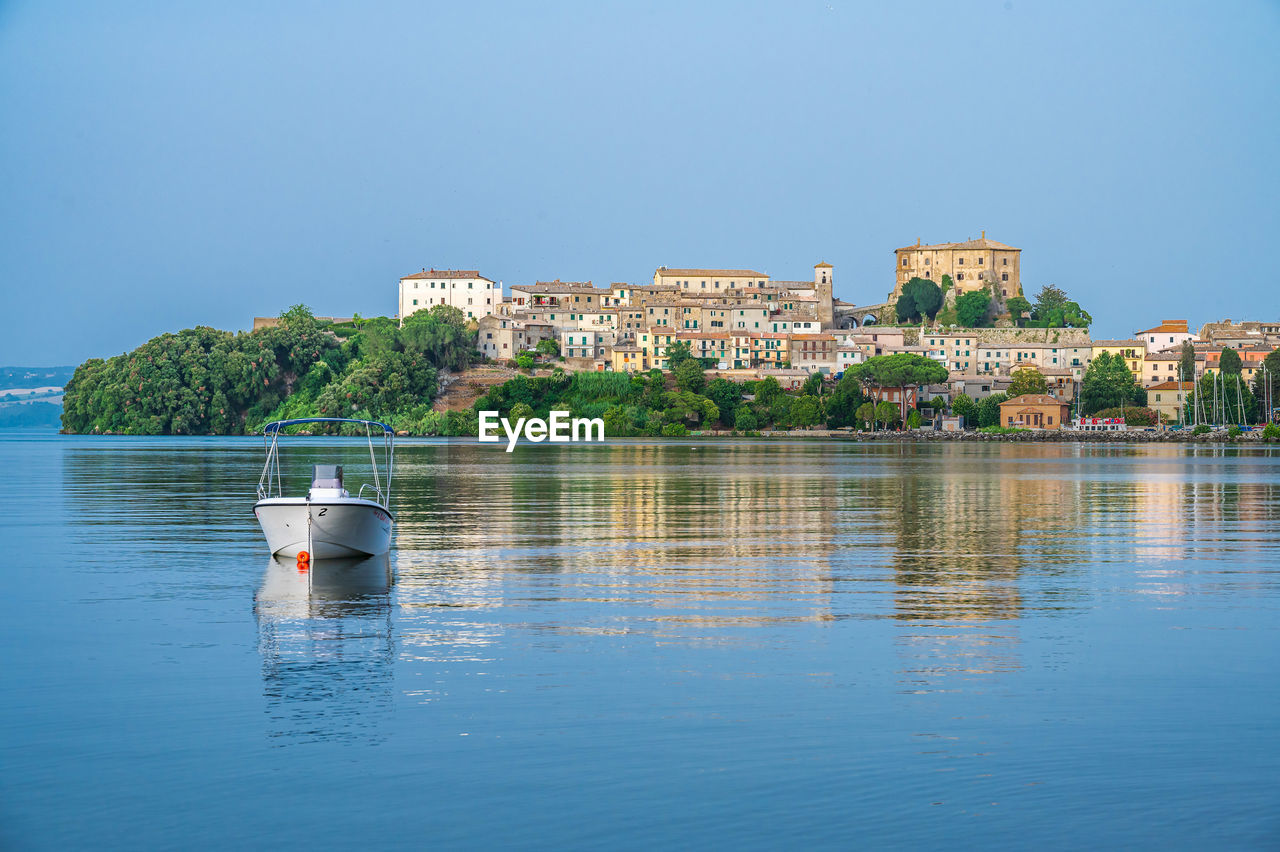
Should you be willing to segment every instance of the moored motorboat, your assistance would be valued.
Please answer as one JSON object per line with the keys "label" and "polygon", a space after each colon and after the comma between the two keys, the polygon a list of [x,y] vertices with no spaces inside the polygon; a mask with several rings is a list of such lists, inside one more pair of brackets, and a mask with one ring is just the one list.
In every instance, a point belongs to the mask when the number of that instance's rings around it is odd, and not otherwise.
{"label": "moored motorboat", "polygon": [[[394,518],[389,508],[391,479],[393,471],[393,433],[389,426],[380,422],[340,418],[304,418],[270,423],[263,430],[268,441],[265,463],[258,487],[258,499],[253,509],[273,555],[309,560],[381,555],[389,552]],[[280,469],[279,437],[283,428],[300,423],[354,423],[365,427],[375,481],[362,485],[354,498],[344,485],[342,465],[318,464],[313,466],[311,484],[304,497],[284,497]],[[381,429],[384,438],[386,475],[384,482],[375,456],[371,429]]]}

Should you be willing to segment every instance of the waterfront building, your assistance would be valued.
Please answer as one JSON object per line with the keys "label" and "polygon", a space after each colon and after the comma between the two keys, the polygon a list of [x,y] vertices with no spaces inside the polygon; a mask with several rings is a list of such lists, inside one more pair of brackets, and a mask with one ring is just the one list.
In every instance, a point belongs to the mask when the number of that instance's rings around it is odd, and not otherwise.
{"label": "waterfront building", "polygon": [[1191,381],[1167,381],[1147,387],[1148,397],[1148,407],[1156,411],[1160,416],[1162,422],[1177,424],[1183,416],[1181,412],[1185,411],[1185,404],[1190,398],[1195,384]]}
{"label": "waterfront building", "polygon": [[468,320],[477,319],[492,313],[501,300],[501,284],[491,281],[474,270],[440,270],[424,268],[421,272],[402,277],[399,283],[399,317],[401,322],[412,313],[442,304],[458,308]]}
{"label": "waterfront building", "polygon": [[502,315],[488,315],[478,320],[478,348],[485,357],[495,360],[503,360],[512,359],[522,352],[535,348],[538,342],[544,339],[558,339],[557,329],[552,324],[530,320],[517,319]]}
{"label": "waterfront building", "polygon": [[1044,394],[1025,394],[1005,401],[1000,404],[1000,423],[1006,427],[1058,430],[1070,420],[1070,405],[1056,397]]}
{"label": "waterfront building", "polygon": [[958,295],[982,289],[990,284],[994,292],[1005,299],[1023,295],[1020,280],[1020,249],[986,238],[984,230],[979,239],[962,242],[924,245],[918,240],[916,245],[900,248],[895,251],[895,288],[886,301],[893,304],[902,293],[903,286],[912,278],[919,277],[941,284],[943,275],[948,275],[953,281]]}

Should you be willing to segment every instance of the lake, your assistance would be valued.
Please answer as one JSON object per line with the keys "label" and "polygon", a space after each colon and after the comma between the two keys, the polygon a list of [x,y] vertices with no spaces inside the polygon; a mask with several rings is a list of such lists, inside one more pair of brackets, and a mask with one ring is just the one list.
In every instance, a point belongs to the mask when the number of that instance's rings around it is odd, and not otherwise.
{"label": "lake", "polygon": [[[623,847],[847,848],[892,846],[1274,848],[1280,837],[1280,448],[1238,446],[684,441],[519,446],[406,439],[396,451],[396,544],[389,559],[315,567],[310,576],[269,558],[251,510],[262,459],[261,439],[96,438],[0,432],[0,525],[8,585],[0,601],[0,847],[7,849],[209,847]],[[288,442],[284,462],[301,492],[307,463],[339,460],[355,482],[369,466],[364,442],[314,438]]]}

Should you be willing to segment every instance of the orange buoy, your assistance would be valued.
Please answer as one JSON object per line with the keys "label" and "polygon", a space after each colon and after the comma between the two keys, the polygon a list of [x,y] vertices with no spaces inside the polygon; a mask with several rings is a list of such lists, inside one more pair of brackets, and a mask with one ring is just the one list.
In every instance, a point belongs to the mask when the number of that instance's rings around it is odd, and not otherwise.
{"label": "orange buoy", "polygon": [[297,562],[310,562],[310,555],[307,551],[303,550],[297,554]]}

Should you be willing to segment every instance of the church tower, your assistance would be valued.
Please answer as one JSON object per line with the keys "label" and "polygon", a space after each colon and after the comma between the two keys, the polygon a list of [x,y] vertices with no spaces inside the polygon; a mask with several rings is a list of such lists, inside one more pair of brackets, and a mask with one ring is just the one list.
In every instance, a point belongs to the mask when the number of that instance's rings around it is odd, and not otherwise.
{"label": "church tower", "polygon": [[815,293],[818,298],[818,305],[817,310],[821,328],[828,329],[834,326],[833,300],[834,267],[830,264],[823,261],[814,266],[814,281]]}

